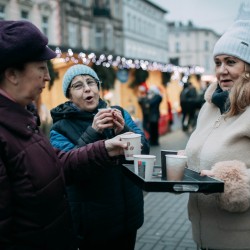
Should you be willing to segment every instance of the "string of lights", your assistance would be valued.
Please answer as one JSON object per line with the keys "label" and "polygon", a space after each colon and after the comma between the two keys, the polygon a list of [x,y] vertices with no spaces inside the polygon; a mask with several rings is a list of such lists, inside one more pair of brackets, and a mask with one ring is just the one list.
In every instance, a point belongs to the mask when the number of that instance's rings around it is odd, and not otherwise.
{"label": "string of lights", "polygon": [[72,62],[75,64],[82,63],[86,65],[93,63],[97,65],[101,65],[108,68],[112,66],[121,69],[138,69],[140,68],[144,70],[151,71],[171,72],[177,73],[175,72],[186,74],[184,75],[197,74],[201,74],[204,72],[204,68],[199,66],[185,67],[178,66],[171,64],[165,64],[154,61],[151,61],[139,59],[129,59],[124,57],[118,56],[114,56],[110,54],[108,55],[103,54],[99,55],[99,56],[92,52],[88,54],[82,52],[78,53],[74,53],[72,49],[68,49],[66,54],[61,51],[58,46],[55,51],[57,54],[57,58],[60,62],[65,63]]}

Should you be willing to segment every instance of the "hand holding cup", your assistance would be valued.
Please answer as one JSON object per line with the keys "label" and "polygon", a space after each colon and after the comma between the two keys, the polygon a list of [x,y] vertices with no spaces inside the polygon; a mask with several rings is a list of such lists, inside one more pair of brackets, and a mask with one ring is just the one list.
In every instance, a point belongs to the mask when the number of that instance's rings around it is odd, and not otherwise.
{"label": "hand holding cup", "polygon": [[102,133],[104,129],[111,128],[113,128],[113,118],[112,109],[110,108],[104,108],[102,109],[98,109],[98,113],[95,115],[93,120],[92,127],[93,129],[100,133]]}
{"label": "hand holding cup", "polygon": [[125,123],[124,119],[120,110],[113,108],[100,108],[95,116],[93,121],[92,126],[97,132],[102,133],[104,129],[110,128],[108,129],[114,129],[114,132],[116,135],[120,133],[124,128]]}
{"label": "hand holding cup", "polygon": [[128,143],[125,141],[121,141],[121,136],[130,135],[128,134],[133,134],[132,132],[128,132],[121,135],[116,136],[111,139],[106,140],[104,141],[106,150],[107,150],[109,156],[112,157],[120,155],[123,155],[126,149],[127,151],[128,147]]}
{"label": "hand holding cup", "polygon": [[131,133],[127,134],[126,132],[125,134],[119,135],[121,136],[121,140],[127,143],[128,143],[128,148],[124,150],[125,159],[130,161],[134,160],[134,159],[133,155],[137,155],[141,154],[141,134]]}

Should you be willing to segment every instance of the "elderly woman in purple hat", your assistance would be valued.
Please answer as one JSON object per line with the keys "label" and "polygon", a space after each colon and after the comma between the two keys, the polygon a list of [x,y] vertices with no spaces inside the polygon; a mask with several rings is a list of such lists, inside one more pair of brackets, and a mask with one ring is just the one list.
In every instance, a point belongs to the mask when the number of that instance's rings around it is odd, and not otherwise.
{"label": "elderly woman in purple hat", "polygon": [[0,21],[0,53],[1,57],[0,72],[0,188],[0,250],[63,250],[76,249],[73,245],[72,222],[65,187],[65,182],[70,183],[76,178],[83,179],[87,172],[101,172],[109,171],[110,165],[117,159],[112,157],[122,154],[127,145],[121,142],[119,136],[109,140],[102,140],[78,149],[73,150],[68,153],[53,148],[47,139],[39,129],[39,118],[31,104],[39,95],[45,87],[45,83],[50,80],[47,65],[47,61],[57,56],[47,45],[48,40],[37,27],[27,21]]}
{"label": "elderly woman in purple hat", "polygon": [[250,143],[250,20],[238,20],[225,32],[217,42],[214,47],[213,56],[215,64],[215,72],[218,82],[210,85],[205,94],[205,102],[201,109],[198,117],[197,126],[190,138],[187,144],[185,152],[188,157],[188,166],[193,169],[200,170],[202,175],[209,175],[224,180],[225,184],[225,188],[224,193],[212,194],[208,195],[202,194],[190,194],[188,206],[189,213],[189,217],[192,223],[193,237],[199,249],[243,250],[250,249],[250,159],[249,155]]}

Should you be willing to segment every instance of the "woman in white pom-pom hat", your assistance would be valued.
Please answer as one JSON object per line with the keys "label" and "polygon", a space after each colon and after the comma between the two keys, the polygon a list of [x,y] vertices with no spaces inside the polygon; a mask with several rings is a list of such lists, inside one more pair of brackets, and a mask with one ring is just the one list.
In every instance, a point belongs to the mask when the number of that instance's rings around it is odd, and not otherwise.
{"label": "woman in white pom-pom hat", "polygon": [[250,180],[249,176],[250,160],[249,154],[250,144],[250,20],[238,20],[225,32],[217,42],[214,47],[213,55],[215,64],[215,72],[217,79],[217,83],[210,85],[205,94],[205,103],[199,113],[196,130],[192,133],[186,147],[185,152],[188,157],[188,166],[201,172],[202,175],[210,175],[225,181],[225,188],[224,193],[220,193],[207,195],[203,194],[190,194],[189,203],[188,202],[189,218],[192,223],[193,237],[199,248],[200,249],[232,249],[237,250],[250,249],[250,188],[249,184]]}

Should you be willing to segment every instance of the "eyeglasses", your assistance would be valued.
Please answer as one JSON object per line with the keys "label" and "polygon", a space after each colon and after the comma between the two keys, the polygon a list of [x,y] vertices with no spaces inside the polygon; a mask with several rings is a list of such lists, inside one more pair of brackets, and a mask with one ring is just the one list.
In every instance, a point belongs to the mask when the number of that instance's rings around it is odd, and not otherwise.
{"label": "eyeglasses", "polygon": [[71,89],[78,90],[85,90],[87,85],[89,89],[90,88],[94,88],[96,87],[98,83],[94,80],[90,80],[86,81],[84,84],[84,82],[80,82],[80,81],[75,83],[70,86]]}

